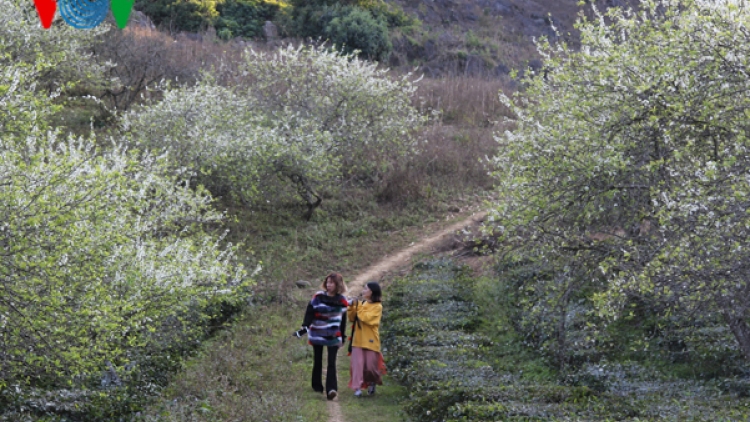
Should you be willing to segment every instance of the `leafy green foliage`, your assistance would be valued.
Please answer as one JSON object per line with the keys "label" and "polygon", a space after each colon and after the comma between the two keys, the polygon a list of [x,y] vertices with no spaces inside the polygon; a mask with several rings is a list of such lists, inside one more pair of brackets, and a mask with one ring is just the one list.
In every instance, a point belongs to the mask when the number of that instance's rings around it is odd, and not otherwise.
{"label": "leafy green foliage", "polygon": [[392,47],[389,37],[388,24],[386,16],[356,5],[333,4],[333,5],[308,4],[298,6],[290,10],[284,26],[289,33],[293,36],[325,40],[348,53],[357,52],[361,57],[371,60],[386,60],[390,54]]}
{"label": "leafy green foliage", "polygon": [[362,58],[382,61],[388,58],[392,49],[389,33],[389,28],[412,27],[418,23],[396,5],[378,0],[352,1],[319,1],[307,2],[293,1],[288,3],[276,0],[137,0],[135,7],[149,16],[156,25],[167,27],[171,30],[197,32],[205,30],[210,26],[214,27],[220,38],[225,39],[236,37],[256,38],[262,36],[262,29],[265,22],[275,20],[288,35],[301,38],[323,39],[348,53],[358,52]]}
{"label": "leafy green foliage", "polygon": [[222,34],[225,39],[236,37],[260,37],[264,22],[272,19],[275,15],[285,4],[279,1],[271,0],[136,0],[135,7],[150,17],[157,26],[167,27],[171,30],[194,32],[204,31],[210,26],[214,26],[218,34]]}
{"label": "leafy green foliage", "polygon": [[[297,15],[317,10],[322,10],[332,7],[355,7],[364,10],[370,11],[375,18],[384,18],[389,28],[413,25],[417,23],[414,19],[404,12],[399,6],[392,3],[381,0],[314,0],[310,1],[302,0],[291,0],[287,3],[293,7],[288,11],[293,14]],[[301,26],[299,30],[305,30]]]}
{"label": "leafy green foliage", "polygon": [[471,281],[463,270],[445,261],[434,261],[416,265],[417,273],[407,279],[399,280],[389,286],[385,304],[382,326],[383,350],[390,374],[411,390],[411,398],[405,409],[416,420],[442,420],[447,416],[451,405],[466,400],[467,390],[473,391],[494,381],[491,367],[480,360],[481,348],[490,345],[484,336],[469,332],[479,324],[477,310],[471,301]]}
{"label": "leafy green foliage", "polygon": [[368,59],[381,61],[387,59],[393,47],[388,38],[388,30],[385,20],[376,18],[367,10],[354,7],[342,8],[338,14],[333,16],[323,29],[323,36],[336,46],[349,53],[359,52],[360,55]]}
{"label": "leafy green foliage", "polygon": [[226,39],[234,37],[256,38],[262,36],[262,30],[265,22],[272,20],[281,7],[281,3],[261,0],[225,0],[217,4],[217,11],[219,16],[216,20],[215,26],[217,33]]}
{"label": "leafy green foliage", "polygon": [[291,1],[289,7],[277,16],[282,27],[289,35],[304,38],[320,39],[331,43],[349,53],[357,51],[362,58],[381,61],[387,60],[392,50],[390,38],[390,29],[417,26],[417,22],[396,5],[378,0],[361,0],[359,1]]}
{"label": "leafy green foliage", "polygon": [[169,27],[173,30],[195,32],[201,31],[206,29],[214,23],[219,14],[216,0],[137,0],[134,7],[149,16],[156,25]]}
{"label": "leafy green foliage", "polygon": [[499,200],[492,217],[508,250],[520,260],[529,257],[546,265],[551,276],[527,280],[522,289],[535,292],[546,301],[537,303],[540,311],[558,315],[556,322],[545,326],[546,335],[557,337],[559,365],[565,365],[568,344],[595,348],[601,339],[592,334],[574,342],[564,336],[578,300],[587,301],[595,311],[584,318],[593,333],[604,333],[607,323],[628,316],[632,305],[647,298],[660,318],[678,318],[686,336],[699,335],[701,331],[689,329],[704,315],[719,315],[736,340],[736,349],[750,360],[750,303],[746,266],[750,262],[744,242],[748,235],[747,199],[750,187],[745,176],[749,168],[747,128],[748,104],[746,71],[748,67],[747,10],[734,2],[686,1],[643,1],[637,15],[614,9],[594,21],[581,21],[582,49],[578,52],[541,42],[540,51],[546,59],[543,76],[532,74],[523,80],[527,88],[514,99],[502,97],[518,116],[515,130],[498,137],[504,153],[496,158]]}
{"label": "leafy green foliage", "polygon": [[215,0],[180,0],[168,3],[167,10],[169,14],[168,23],[173,24],[177,29],[192,32],[197,32],[205,30],[218,18],[217,3]]}
{"label": "leafy green foliage", "polygon": [[[8,181],[0,192],[0,207],[7,216],[3,223],[3,239],[7,252],[0,263],[6,293],[1,308],[6,339],[3,345],[3,379],[16,380],[23,376],[63,379],[97,370],[104,360],[122,361],[130,348],[143,346],[152,340],[151,335],[171,318],[192,305],[200,307],[226,287],[228,293],[242,278],[231,271],[231,251],[222,251],[210,237],[190,233],[191,224],[218,220],[221,216],[210,211],[208,198],[199,191],[196,195],[189,187],[178,187],[175,179],[163,175],[160,161],[128,155],[116,149],[96,158],[96,151],[83,141],[58,142],[53,138],[20,152],[13,149],[2,150],[2,178]],[[179,237],[165,233],[185,229]],[[193,299],[185,301],[185,293]]]}
{"label": "leafy green foliage", "polygon": [[[205,327],[220,314],[212,312],[220,302],[242,302],[243,269],[234,262],[234,248],[221,247],[220,240],[201,231],[200,224],[219,222],[222,215],[211,210],[209,197],[200,189],[196,191],[172,175],[162,159],[130,153],[119,148],[98,152],[89,142],[72,139],[65,141],[39,135],[21,148],[3,142],[1,176],[6,181],[0,190],[0,208],[4,214],[0,240],[6,251],[0,262],[4,298],[0,301],[1,373],[6,386],[15,385],[12,402],[29,400],[27,388],[38,386],[71,388],[98,382],[107,361],[115,373],[136,363],[147,366],[151,356],[191,347],[205,335]],[[75,396],[75,408],[84,411],[90,398]],[[46,399],[51,411],[65,409],[57,400]]]}

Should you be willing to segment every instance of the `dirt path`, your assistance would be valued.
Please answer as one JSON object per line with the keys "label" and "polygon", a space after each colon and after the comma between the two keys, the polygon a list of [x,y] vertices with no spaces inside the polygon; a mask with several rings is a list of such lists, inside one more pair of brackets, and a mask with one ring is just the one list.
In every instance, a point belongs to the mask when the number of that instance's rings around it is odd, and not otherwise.
{"label": "dirt path", "polygon": [[422,239],[406,248],[392,255],[386,255],[382,260],[371,266],[347,283],[349,291],[346,295],[353,296],[359,294],[362,288],[367,281],[374,280],[379,281],[388,273],[402,268],[411,264],[411,259],[417,254],[431,252],[445,240],[456,232],[468,226],[476,225],[486,217],[486,211],[472,213],[472,215],[453,224],[430,236]]}
{"label": "dirt path", "polygon": [[[356,276],[353,280],[346,283],[349,290],[346,294],[350,296],[358,295],[365,283],[371,280],[381,281],[385,275],[411,265],[411,260],[415,255],[432,252],[448,238],[458,231],[466,227],[478,224],[486,217],[486,211],[473,213],[468,217],[453,224],[428,237],[424,238],[404,249],[392,255],[388,255]],[[345,422],[338,400],[328,401],[329,422]],[[338,358],[347,358],[345,354],[339,354]]]}

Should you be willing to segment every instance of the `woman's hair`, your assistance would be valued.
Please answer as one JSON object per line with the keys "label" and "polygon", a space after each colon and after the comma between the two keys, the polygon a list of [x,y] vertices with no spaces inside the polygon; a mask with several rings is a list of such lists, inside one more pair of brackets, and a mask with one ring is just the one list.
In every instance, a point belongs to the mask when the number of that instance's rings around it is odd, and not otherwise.
{"label": "woman's hair", "polygon": [[343,280],[343,276],[339,273],[333,272],[326,276],[326,277],[323,281],[321,286],[324,291],[326,291],[326,283],[329,278],[335,281],[336,287],[336,294],[342,294],[348,290]]}
{"label": "woman's hair", "polygon": [[367,288],[372,292],[370,299],[371,302],[381,302],[382,300],[382,291],[380,286],[377,282],[373,281],[371,281],[366,283]]}

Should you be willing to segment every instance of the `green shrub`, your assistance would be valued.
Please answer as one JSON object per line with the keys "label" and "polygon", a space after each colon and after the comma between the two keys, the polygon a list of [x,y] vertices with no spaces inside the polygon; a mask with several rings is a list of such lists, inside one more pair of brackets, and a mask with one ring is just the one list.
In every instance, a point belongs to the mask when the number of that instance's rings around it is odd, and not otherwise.
{"label": "green shrub", "polygon": [[272,20],[280,8],[280,4],[259,0],[226,0],[217,4],[216,9],[219,15],[216,20],[215,27],[220,38],[227,39],[235,37],[243,37],[247,38],[260,37],[262,34],[262,29],[265,21]]}
{"label": "green shrub", "polygon": [[388,28],[387,19],[381,15],[374,15],[370,10],[354,5],[329,5],[312,3],[295,7],[282,18],[282,26],[289,35],[305,38],[321,39],[329,42],[348,53],[359,51],[361,57],[373,60],[385,60],[393,49],[388,35]]}
{"label": "green shrub", "polygon": [[291,0],[288,2],[291,7],[290,11],[292,15],[297,16],[310,11],[339,7],[355,7],[368,11],[375,17],[379,19],[382,18],[386,21],[388,28],[407,27],[420,25],[420,22],[406,13],[401,7],[393,3],[388,3],[382,0]]}
{"label": "green shrub", "polygon": [[361,56],[373,60],[384,60],[388,58],[392,49],[389,30],[395,28],[416,27],[420,22],[409,16],[398,6],[378,0],[342,1],[301,1],[293,0],[289,9],[278,16],[281,26],[286,33],[291,36],[326,40],[348,52],[359,51]]}
{"label": "green shrub", "polygon": [[[746,418],[747,383],[741,376],[707,387],[701,384],[663,379],[661,374],[637,364],[617,363],[590,364],[560,380],[553,366],[543,358],[544,352],[511,326],[514,318],[528,318],[524,309],[510,309],[514,302],[524,297],[523,292],[516,292],[515,282],[543,277],[545,266],[526,261],[501,265],[503,276],[500,280],[488,278],[472,279],[468,273],[448,261],[433,261],[415,265],[413,273],[406,278],[393,281],[389,287],[383,322],[383,347],[390,374],[410,390],[409,400],[404,403],[404,410],[413,422],[447,421],[574,420],[736,420]],[[460,321],[468,317],[483,322],[480,327],[462,328]]]}
{"label": "green shrub", "polygon": [[167,26],[172,30],[194,32],[198,32],[204,30],[213,24],[219,15],[216,0],[136,0],[135,8],[141,11],[148,16],[157,26]]}
{"label": "green shrub", "polygon": [[332,18],[324,27],[322,33],[330,42],[348,53],[359,51],[361,56],[369,59],[382,61],[388,58],[392,49],[392,45],[388,37],[388,28],[385,19],[381,17],[374,17],[369,11],[355,6],[340,8],[339,15]]}

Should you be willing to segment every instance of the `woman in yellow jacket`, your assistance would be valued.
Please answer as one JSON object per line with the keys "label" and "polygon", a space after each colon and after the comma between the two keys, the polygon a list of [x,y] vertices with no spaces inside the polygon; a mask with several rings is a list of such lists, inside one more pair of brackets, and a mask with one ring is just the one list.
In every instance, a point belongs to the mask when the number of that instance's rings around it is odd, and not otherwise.
{"label": "woman in yellow jacket", "polygon": [[354,300],[347,309],[347,317],[352,323],[352,333],[350,343],[351,362],[349,388],[353,389],[356,397],[361,397],[363,388],[367,388],[369,396],[375,393],[375,385],[382,385],[382,376],[385,372],[385,366],[380,349],[379,327],[382,315],[382,293],[378,282],[370,281],[364,287],[361,295],[364,300]]}

